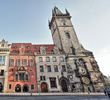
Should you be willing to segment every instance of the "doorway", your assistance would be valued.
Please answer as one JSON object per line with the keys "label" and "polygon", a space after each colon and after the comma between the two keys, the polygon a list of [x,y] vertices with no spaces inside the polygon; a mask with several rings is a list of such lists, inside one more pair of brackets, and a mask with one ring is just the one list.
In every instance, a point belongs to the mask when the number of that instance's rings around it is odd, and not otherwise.
{"label": "doorway", "polygon": [[67,84],[65,80],[62,80],[61,83],[63,93],[64,92],[68,92]]}
{"label": "doorway", "polygon": [[0,84],[0,92],[2,92],[3,88],[3,86],[1,82]]}
{"label": "doorway", "polygon": [[28,92],[29,90],[28,85],[26,83],[23,87],[23,92]]}
{"label": "doorway", "polygon": [[21,92],[21,85],[17,84],[15,88],[15,92]]}
{"label": "doorway", "polygon": [[48,88],[46,83],[44,82],[42,83],[41,84],[41,92],[48,92]]}

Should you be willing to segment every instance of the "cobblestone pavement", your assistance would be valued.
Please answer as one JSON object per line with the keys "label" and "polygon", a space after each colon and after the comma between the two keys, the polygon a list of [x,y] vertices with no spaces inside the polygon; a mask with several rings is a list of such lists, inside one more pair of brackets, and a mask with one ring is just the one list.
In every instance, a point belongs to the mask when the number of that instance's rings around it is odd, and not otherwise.
{"label": "cobblestone pavement", "polygon": [[110,98],[107,96],[103,96],[99,95],[101,96],[89,95],[79,95],[75,96],[76,95],[72,96],[0,96],[0,100],[110,100]]}

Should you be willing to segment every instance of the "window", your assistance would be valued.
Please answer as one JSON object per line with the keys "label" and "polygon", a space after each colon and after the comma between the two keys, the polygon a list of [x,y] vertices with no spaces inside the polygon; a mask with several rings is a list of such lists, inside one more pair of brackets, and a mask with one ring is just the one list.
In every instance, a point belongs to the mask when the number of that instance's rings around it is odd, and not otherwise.
{"label": "window", "polygon": [[30,69],[30,72],[32,72],[32,69]]}
{"label": "window", "polygon": [[54,49],[55,54],[59,54],[59,53],[58,49]]}
{"label": "window", "polygon": [[34,89],[34,85],[32,83],[31,85],[31,89]]}
{"label": "window", "polygon": [[12,48],[18,48],[16,46]]}
{"label": "window", "polygon": [[11,84],[9,84],[9,89],[11,89]]}
{"label": "window", "polygon": [[35,48],[38,49],[40,48],[36,46]]}
{"label": "window", "polygon": [[33,59],[31,59],[30,62],[30,66],[33,66]]}
{"label": "window", "polygon": [[18,74],[15,75],[15,80],[18,81]]}
{"label": "window", "polygon": [[49,62],[50,60],[50,58],[48,57],[46,57],[46,61]]}
{"label": "window", "polygon": [[66,70],[65,65],[62,65],[62,71],[65,72],[66,72]]}
{"label": "window", "polygon": [[53,57],[53,62],[56,62],[56,57]]}
{"label": "window", "polygon": [[43,66],[40,66],[40,72],[44,72]]}
{"label": "window", "polygon": [[42,62],[43,61],[41,56],[40,58],[39,56],[39,62]]}
{"label": "window", "polygon": [[45,50],[42,50],[42,54],[45,54]]}
{"label": "window", "polygon": [[64,61],[63,57],[60,57],[60,61],[63,62]]}
{"label": "window", "polygon": [[26,66],[27,66],[27,59],[23,59],[23,65]]}
{"label": "window", "polygon": [[26,74],[26,79],[28,82],[28,74]]}
{"label": "window", "polygon": [[28,50],[30,47],[31,46],[27,46]]}
{"label": "window", "polygon": [[45,49],[48,49],[48,47],[45,47]]}
{"label": "window", "polygon": [[17,66],[20,66],[20,59],[17,59]]}
{"label": "window", "polygon": [[40,76],[40,80],[42,81],[42,76]]}
{"label": "window", "polygon": [[51,66],[47,66],[47,71],[50,72],[51,72]]}
{"label": "window", "polygon": [[4,76],[4,70],[1,70],[1,71],[0,75],[3,76]]}
{"label": "window", "polygon": [[12,71],[13,73],[13,68]]}
{"label": "window", "polygon": [[56,78],[50,78],[51,89],[52,88],[57,88],[56,83]]}
{"label": "window", "polygon": [[45,81],[46,80],[45,76],[40,76],[40,79],[41,81]]}
{"label": "window", "polygon": [[11,59],[11,65],[9,66],[14,66],[14,59]]}
{"label": "window", "polygon": [[70,39],[70,34],[68,33],[66,33],[66,38]]}
{"label": "window", "polygon": [[4,47],[4,44],[2,44],[1,47]]}
{"label": "window", "polygon": [[16,50],[13,50],[13,53],[16,53]]}
{"label": "window", "polygon": [[29,49],[28,53],[32,53]]}
{"label": "window", "polygon": [[58,66],[56,65],[54,65],[54,71],[57,72],[58,72]]}
{"label": "window", "polygon": [[24,81],[24,73],[20,73],[19,75],[19,79],[23,81]]}
{"label": "window", "polygon": [[0,56],[0,65],[5,65],[5,56]]}

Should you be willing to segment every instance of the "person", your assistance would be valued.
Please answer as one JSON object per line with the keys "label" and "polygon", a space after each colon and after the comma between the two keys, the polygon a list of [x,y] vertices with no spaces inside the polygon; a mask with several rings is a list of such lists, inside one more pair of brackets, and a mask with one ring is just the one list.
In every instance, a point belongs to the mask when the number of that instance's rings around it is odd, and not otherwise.
{"label": "person", "polygon": [[89,86],[87,90],[88,92],[89,95],[91,91]]}
{"label": "person", "polygon": [[107,95],[106,89],[105,88],[104,93],[106,97]]}

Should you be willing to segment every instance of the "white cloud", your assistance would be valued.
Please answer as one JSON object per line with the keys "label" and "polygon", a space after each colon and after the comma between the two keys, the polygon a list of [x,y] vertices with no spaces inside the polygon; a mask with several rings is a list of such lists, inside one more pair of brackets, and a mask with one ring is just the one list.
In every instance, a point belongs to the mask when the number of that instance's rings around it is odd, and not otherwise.
{"label": "white cloud", "polygon": [[97,54],[96,53],[95,57],[97,61],[99,66],[102,73],[107,76],[110,75],[110,46],[109,46],[107,47],[106,47]]}

